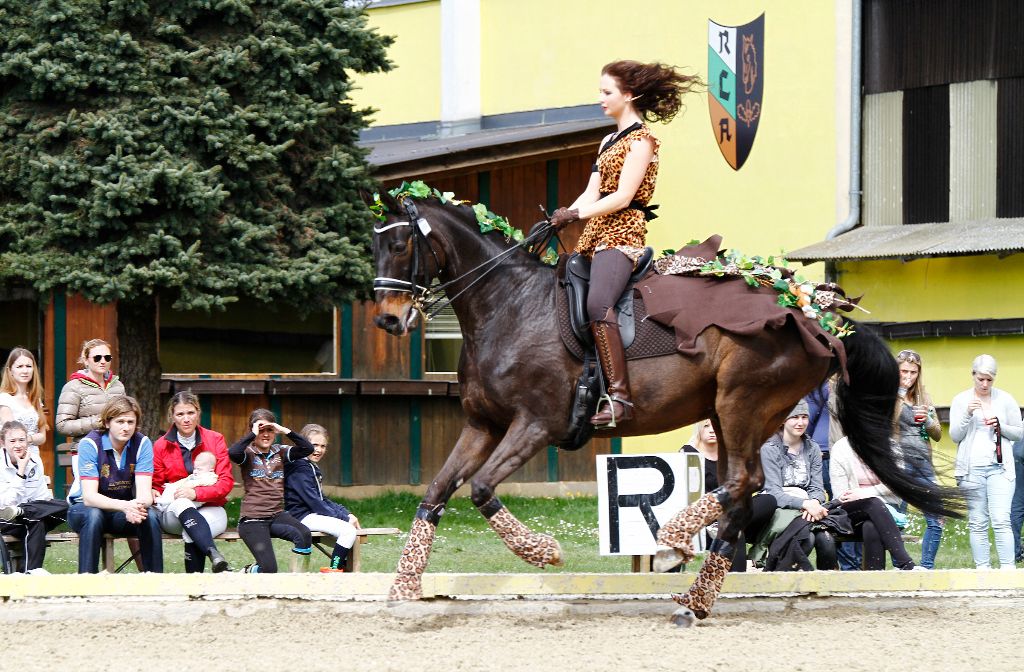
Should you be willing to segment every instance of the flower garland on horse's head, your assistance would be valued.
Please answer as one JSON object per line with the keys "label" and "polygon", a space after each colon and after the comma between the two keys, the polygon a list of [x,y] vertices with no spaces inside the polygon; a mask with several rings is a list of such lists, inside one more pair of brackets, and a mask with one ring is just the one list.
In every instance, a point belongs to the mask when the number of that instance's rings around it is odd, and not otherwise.
{"label": "flower garland on horse's head", "polygon": [[[399,186],[389,190],[388,194],[400,202],[407,197],[415,199],[425,199],[432,196],[438,199],[442,205],[469,205],[468,201],[456,199],[453,192],[443,192],[427,185],[421,180],[410,182],[403,181]],[[496,230],[502,232],[507,239],[522,242],[524,236],[522,231],[511,226],[507,219],[490,211],[484,204],[478,203],[470,206],[476,217],[481,233],[486,233]],[[374,193],[374,204],[369,208],[380,221],[384,221],[388,210],[387,206],[381,201],[379,193]]]}

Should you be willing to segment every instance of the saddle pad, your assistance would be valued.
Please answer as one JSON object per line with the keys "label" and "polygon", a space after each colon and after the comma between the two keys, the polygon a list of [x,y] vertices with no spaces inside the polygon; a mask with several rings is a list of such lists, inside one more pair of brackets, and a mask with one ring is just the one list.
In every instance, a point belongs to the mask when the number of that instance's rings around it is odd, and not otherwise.
{"label": "saddle pad", "polygon": [[[627,360],[632,360],[677,354],[676,336],[672,329],[647,318],[646,307],[636,291],[634,291],[634,319],[636,327],[636,336],[634,341],[625,353]],[[570,321],[567,294],[563,287],[556,289],[556,309],[560,335],[567,350],[581,362],[584,358],[584,345],[579,342],[573,333]]]}

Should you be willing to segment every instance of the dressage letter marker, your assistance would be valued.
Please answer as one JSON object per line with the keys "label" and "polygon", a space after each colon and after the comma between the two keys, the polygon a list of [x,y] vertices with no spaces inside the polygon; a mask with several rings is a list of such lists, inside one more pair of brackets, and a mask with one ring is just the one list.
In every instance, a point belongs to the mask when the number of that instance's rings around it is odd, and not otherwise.
{"label": "dressage letter marker", "polygon": [[[599,509],[599,546],[601,555],[648,555],[655,553],[657,532],[673,515],[703,494],[703,468],[698,454],[669,453],[653,455],[598,455],[597,462]],[[703,534],[698,534],[694,547],[702,549]]]}

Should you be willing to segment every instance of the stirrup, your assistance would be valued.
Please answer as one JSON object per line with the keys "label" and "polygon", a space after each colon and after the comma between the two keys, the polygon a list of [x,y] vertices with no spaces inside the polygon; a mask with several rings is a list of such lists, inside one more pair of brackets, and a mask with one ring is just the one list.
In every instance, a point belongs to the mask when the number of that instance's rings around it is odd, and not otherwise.
{"label": "stirrup", "polygon": [[635,406],[632,402],[620,399],[616,397],[612,397],[608,392],[600,396],[598,402],[598,411],[599,413],[603,402],[608,404],[610,414],[612,419],[609,423],[601,425],[594,425],[598,428],[613,428],[617,427],[615,407],[613,402],[619,403],[632,408]]}

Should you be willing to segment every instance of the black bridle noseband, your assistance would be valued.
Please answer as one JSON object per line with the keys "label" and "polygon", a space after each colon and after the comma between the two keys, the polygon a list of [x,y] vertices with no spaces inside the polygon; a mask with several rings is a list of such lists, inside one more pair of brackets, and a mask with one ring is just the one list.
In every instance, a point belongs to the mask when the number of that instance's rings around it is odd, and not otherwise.
{"label": "black bridle noseband", "polygon": [[[420,217],[416,205],[409,196],[401,200],[408,219],[379,227],[374,226],[374,234],[378,235],[393,228],[411,226],[412,259],[408,281],[389,277],[375,277],[373,284],[374,291],[392,291],[412,294],[413,309],[423,314],[426,320],[430,320],[444,308],[506,260],[518,247],[526,247],[531,243],[549,234],[553,227],[546,221],[539,224],[524,240],[449,281],[430,287],[431,278],[422,267],[421,245],[426,245],[434,261],[435,276],[440,274],[444,267],[428,239],[431,229],[426,220]],[[448,288],[479,271],[478,276],[453,296],[446,299],[439,295]]]}

